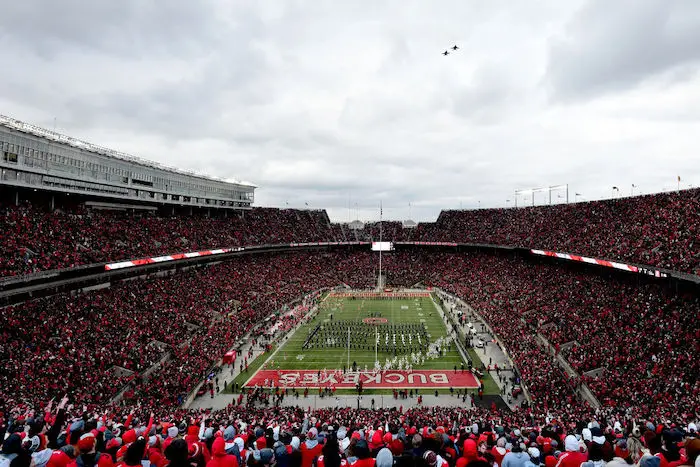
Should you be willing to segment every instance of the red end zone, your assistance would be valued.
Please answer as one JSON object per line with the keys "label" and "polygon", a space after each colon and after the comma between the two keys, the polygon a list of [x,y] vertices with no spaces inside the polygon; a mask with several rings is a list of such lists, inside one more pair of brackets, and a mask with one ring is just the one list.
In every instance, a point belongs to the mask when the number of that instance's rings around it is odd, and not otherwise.
{"label": "red end zone", "polygon": [[357,383],[361,381],[365,389],[424,388],[479,388],[479,383],[476,377],[469,371],[431,370],[415,370],[411,372],[396,370],[380,372],[351,372],[344,374],[340,372],[320,372],[320,378],[318,370],[260,370],[249,380],[245,383],[244,387],[261,386],[290,387],[306,387],[310,388],[327,387],[334,387],[338,389],[354,389]]}

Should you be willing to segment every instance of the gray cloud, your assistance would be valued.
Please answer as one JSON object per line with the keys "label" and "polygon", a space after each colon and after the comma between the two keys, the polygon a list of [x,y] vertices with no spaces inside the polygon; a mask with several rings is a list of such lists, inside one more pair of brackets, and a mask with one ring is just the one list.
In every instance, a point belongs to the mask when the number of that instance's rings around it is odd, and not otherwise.
{"label": "gray cloud", "polygon": [[[700,63],[700,3],[690,0],[624,0],[612,2],[601,0],[591,0],[565,26],[564,36],[551,41],[547,78],[556,97],[564,99],[583,98],[631,88],[648,79],[670,71],[691,67],[696,70]],[[682,79],[688,75],[683,73],[675,76]]]}
{"label": "gray cloud", "polygon": [[[386,217],[404,218],[411,214],[416,220],[435,220],[441,208],[503,207],[516,189],[568,183],[589,200],[610,195],[610,186],[637,184],[647,191],[667,188],[679,173],[690,183],[700,183],[700,168],[694,160],[700,121],[692,110],[700,100],[699,78],[694,63],[697,53],[697,9],[692,2],[598,2],[548,0],[536,4],[445,1],[439,6],[417,0],[334,2],[172,1],[164,5],[140,0],[48,3],[30,0],[5,4],[0,21],[0,47],[7,65],[0,76],[0,110],[17,118],[50,127],[74,136],[178,167],[256,183],[258,205],[327,208],[333,219],[376,219],[381,199]],[[455,42],[462,48],[446,58],[439,53]],[[559,102],[576,98],[576,105],[564,106]]]}

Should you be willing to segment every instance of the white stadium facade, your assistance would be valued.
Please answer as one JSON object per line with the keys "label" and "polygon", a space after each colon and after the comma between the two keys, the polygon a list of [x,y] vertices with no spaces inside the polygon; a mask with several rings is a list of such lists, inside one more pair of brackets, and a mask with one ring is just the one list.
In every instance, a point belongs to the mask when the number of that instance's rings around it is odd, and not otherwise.
{"label": "white stadium facade", "polygon": [[41,191],[89,199],[85,204],[104,209],[170,210],[223,210],[223,216],[228,211],[250,209],[254,199],[255,185],[243,182],[231,182],[169,167],[89,143],[7,117],[0,115],[0,184],[6,189],[13,189],[16,203],[25,192]]}

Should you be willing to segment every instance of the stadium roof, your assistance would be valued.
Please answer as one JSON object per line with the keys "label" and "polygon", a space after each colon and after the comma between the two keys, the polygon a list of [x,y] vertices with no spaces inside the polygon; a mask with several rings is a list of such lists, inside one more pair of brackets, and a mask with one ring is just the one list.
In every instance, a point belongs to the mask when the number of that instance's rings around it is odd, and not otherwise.
{"label": "stadium roof", "polygon": [[252,187],[256,188],[257,186],[249,182],[239,181],[232,179],[224,179],[187,170],[181,169],[156,162],[90,143],[65,135],[0,114],[0,125],[22,132],[30,134],[79,149],[119,159],[144,166],[210,180]]}

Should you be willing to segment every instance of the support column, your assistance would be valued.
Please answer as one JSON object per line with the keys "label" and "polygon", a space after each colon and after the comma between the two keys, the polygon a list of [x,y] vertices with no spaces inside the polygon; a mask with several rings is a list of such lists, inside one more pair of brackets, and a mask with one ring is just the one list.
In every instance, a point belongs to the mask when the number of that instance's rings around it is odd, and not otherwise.
{"label": "support column", "polygon": [[51,195],[50,202],[50,211],[52,211],[53,212],[55,208],[55,199],[54,195]]}
{"label": "support column", "polygon": [[15,194],[15,206],[19,206],[19,191],[16,191]]}

